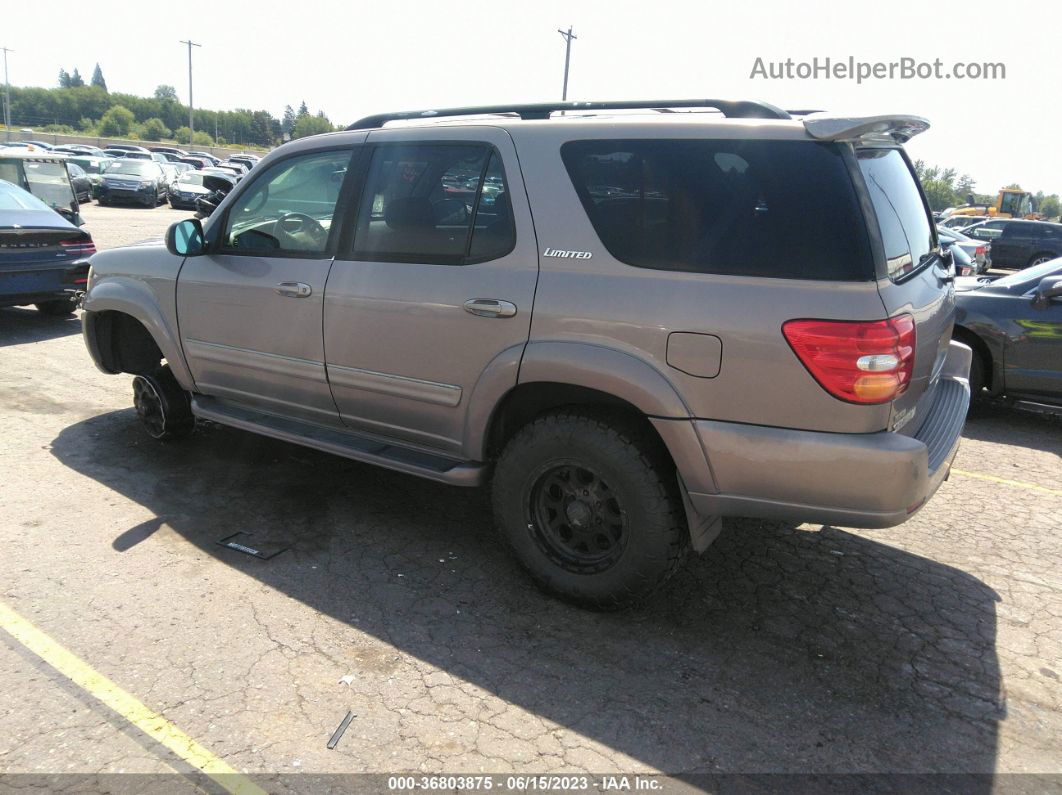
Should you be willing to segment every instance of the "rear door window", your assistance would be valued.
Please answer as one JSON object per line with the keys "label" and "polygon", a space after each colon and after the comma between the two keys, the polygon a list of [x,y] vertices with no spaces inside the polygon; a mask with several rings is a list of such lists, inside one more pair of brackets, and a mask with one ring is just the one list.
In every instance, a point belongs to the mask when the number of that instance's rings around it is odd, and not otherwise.
{"label": "rear door window", "polygon": [[491,146],[471,142],[467,144],[407,144],[378,146],[374,152],[360,205],[352,257],[357,260],[408,262],[460,265],[502,257],[514,248],[515,238],[505,176],[500,159]]}
{"label": "rear door window", "polygon": [[935,249],[932,223],[914,175],[899,149],[866,149],[858,152],[859,163],[876,213],[885,250],[888,274],[893,279],[899,278],[919,267]]}
{"label": "rear door window", "polygon": [[560,153],[592,226],[607,249],[618,260],[637,267],[719,274],[859,282],[873,278],[873,267],[865,224],[841,148],[835,145],[801,141],[725,140],[643,140],[579,140],[564,144]]}

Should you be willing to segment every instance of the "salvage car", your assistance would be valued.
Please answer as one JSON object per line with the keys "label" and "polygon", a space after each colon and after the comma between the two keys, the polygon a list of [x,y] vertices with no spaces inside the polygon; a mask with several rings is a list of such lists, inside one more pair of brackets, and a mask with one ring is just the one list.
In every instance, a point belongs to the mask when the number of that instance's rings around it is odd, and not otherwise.
{"label": "salvage car", "polygon": [[[160,440],[189,434],[199,417],[459,487],[490,483],[499,536],[542,589],[579,604],[607,610],[643,599],[674,574],[689,548],[704,551],[729,515],[866,527],[899,525],[925,505],[948,475],[966,415],[971,350],[952,339],[954,276],[903,143],[929,125],[915,116],[794,118],[775,106],[749,101],[694,100],[500,106],[384,114],[366,118],[340,133],[303,138],[275,149],[219,203],[205,224],[194,218],[171,225],[164,244],[109,250],[94,257],[83,313],[84,339],[94,363],[105,373],[132,373],[134,405],[147,433]],[[660,108],[713,109],[720,113],[660,113]],[[455,184],[474,186],[460,199],[446,190]],[[616,194],[595,195],[594,185],[616,185]]]}
{"label": "salvage car", "polygon": [[970,372],[970,387],[974,397],[995,397],[1062,407],[1062,259],[1055,259],[1001,278],[957,279],[957,311],[953,338],[973,348],[973,357]]}
{"label": "salvage car", "polygon": [[91,236],[71,223],[38,198],[14,184],[0,179],[0,307],[35,305],[40,312],[51,315],[70,315],[76,307],[75,291],[83,289],[87,283],[88,259],[96,251]]}
{"label": "salvage car", "polygon": [[99,205],[105,206],[118,202],[131,202],[153,207],[166,200],[169,190],[166,174],[159,163],[140,159],[123,159],[115,161],[109,165],[103,175],[100,186]]}
{"label": "salvage car", "polygon": [[56,155],[20,148],[0,148],[0,179],[7,181],[31,193],[72,224],[80,227],[83,222],[79,213],[79,207],[66,165],[67,155]]}

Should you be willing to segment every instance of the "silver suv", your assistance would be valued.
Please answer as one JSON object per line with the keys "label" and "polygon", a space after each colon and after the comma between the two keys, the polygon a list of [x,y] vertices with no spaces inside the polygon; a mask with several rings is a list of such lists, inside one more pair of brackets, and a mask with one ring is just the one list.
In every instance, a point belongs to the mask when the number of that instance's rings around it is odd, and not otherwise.
{"label": "silver suv", "polygon": [[763,103],[701,100],[488,107],[388,114],[363,119],[345,131],[298,140],[274,150],[207,218],[176,223],[163,244],[110,250],[94,256],[83,316],[86,345],[102,371],[134,374],[134,406],[152,436],[161,439],[189,434],[198,417],[461,487],[491,483],[499,533],[539,585],[583,605],[609,609],[642,598],[672,575],[689,548],[703,552],[729,515],[878,528],[901,523],[921,507],[948,475],[968,406],[969,347],[950,341],[954,308],[952,269],[901,143],[929,126],[920,117],[798,117]]}

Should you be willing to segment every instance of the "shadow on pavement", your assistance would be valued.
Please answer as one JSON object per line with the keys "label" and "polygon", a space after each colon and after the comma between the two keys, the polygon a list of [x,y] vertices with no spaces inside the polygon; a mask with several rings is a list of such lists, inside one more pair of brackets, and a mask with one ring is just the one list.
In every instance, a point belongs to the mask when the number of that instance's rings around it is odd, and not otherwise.
{"label": "shadow on pavement", "polygon": [[[780,523],[732,521],[709,553],[693,561],[659,597],[639,610],[600,615],[568,607],[537,592],[495,540],[486,493],[445,487],[211,424],[182,444],[158,445],[144,436],[131,409],[100,415],[64,429],[53,443],[53,454],[66,465],[143,505],[160,518],[130,529],[113,542],[117,550],[144,543],[162,520],[199,549],[262,583],[517,705],[675,776],[729,772],[993,772],[999,722],[1005,714],[995,647],[997,594],[964,572],[832,527],[811,531]],[[292,544],[290,549],[267,563],[217,546],[217,540],[242,529],[265,541]]]}
{"label": "shadow on pavement", "polygon": [[963,437],[982,441],[1050,452],[1062,458],[1062,416],[1024,410],[996,403],[984,402],[973,407],[963,431]]}
{"label": "shadow on pavement", "polygon": [[25,307],[0,308],[0,347],[39,342],[81,333],[81,322],[79,316],[59,317],[44,315],[33,308]]}

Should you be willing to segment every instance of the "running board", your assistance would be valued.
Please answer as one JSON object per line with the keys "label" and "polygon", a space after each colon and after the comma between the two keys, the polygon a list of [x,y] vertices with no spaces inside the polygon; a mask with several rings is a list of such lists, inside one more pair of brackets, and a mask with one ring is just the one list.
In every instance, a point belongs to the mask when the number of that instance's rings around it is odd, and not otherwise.
{"label": "running board", "polygon": [[483,463],[459,460],[362,436],[342,430],[278,416],[227,401],[200,395],[192,395],[191,405],[193,413],[200,418],[351,459],[453,485],[471,487],[482,485],[485,480],[486,467]]}

